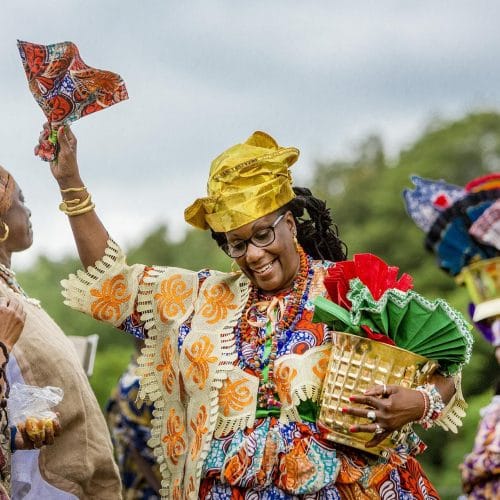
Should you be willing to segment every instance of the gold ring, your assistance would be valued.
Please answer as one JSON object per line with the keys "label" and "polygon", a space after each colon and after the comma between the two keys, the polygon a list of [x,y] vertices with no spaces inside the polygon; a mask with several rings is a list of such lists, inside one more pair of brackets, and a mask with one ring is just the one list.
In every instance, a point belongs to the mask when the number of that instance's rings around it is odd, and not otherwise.
{"label": "gold ring", "polygon": [[377,423],[376,424],[375,423],[376,427],[376,428],[374,432],[376,434],[381,434],[385,432],[383,428]]}

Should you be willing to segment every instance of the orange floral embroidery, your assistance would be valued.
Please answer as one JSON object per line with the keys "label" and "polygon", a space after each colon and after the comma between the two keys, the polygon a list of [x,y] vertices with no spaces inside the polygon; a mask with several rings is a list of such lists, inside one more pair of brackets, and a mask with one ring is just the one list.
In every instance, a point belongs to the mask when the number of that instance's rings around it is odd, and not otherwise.
{"label": "orange floral embroidery", "polygon": [[329,353],[326,353],[325,355],[321,357],[318,361],[313,367],[313,372],[321,381],[324,380],[325,375],[328,367],[329,357]]}
{"label": "orange floral embroidery", "polygon": [[317,474],[315,465],[307,458],[306,445],[304,441],[299,441],[292,449],[289,453],[286,454],[282,463],[283,470],[280,480],[280,482],[285,484],[279,485],[290,491],[294,491],[306,483]]}
{"label": "orange floral embroidery", "polygon": [[219,392],[219,403],[224,415],[229,416],[231,410],[240,411],[244,408],[252,403],[253,399],[250,390],[246,384],[246,380],[242,378],[234,381],[227,379],[224,382],[222,387]]}
{"label": "orange floral embroidery", "polygon": [[193,492],[194,494],[195,488],[195,484],[194,477],[192,476],[190,476],[188,485],[184,495],[185,500],[190,500],[192,497]]}
{"label": "orange floral embroidery", "polygon": [[227,284],[221,283],[211,287],[209,290],[204,290],[203,294],[205,299],[205,303],[201,309],[200,312],[203,317],[207,319],[207,324],[214,324],[227,317],[228,310],[233,310],[237,308],[236,304],[233,303],[234,295],[230,290]]}
{"label": "orange floral embroidery", "polygon": [[190,349],[186,349],[186,356],[190,362],[190,364],[186,372],[186,377],[191,377],[201,391],[204,387],[209,374],[209,363],[214,363],[218,360],[217,356],[210,356],[214,349],[214,345],[212,344],[207,336],[202,336],[199,340],[193,343]]}
{"label": "orange floral embroidery", "polygon": [[172,496],[173,500],[181,500],[182,498],[182,491],[180,483],[180,479],[175,479],[172,490]]}
{"label": "orange floral embroidery", "polygon": [[294,367],[292,370],[289,366],[282,364],[275,370],[275,382],[277,389],[279,395],[281,400],[286,403],[292,403],[291,394],[291,384],[292,380],[296,377],[297,371]]}
{"label": "orange floral embroidery", "polygon": [[154,298],[157,302],[157,308],[161,321],[166,323],[169,319],[186,312],[185,300],[191,296],[192,292],[192,288],[188,289],[186,283],[182,278],[180,274],[175,274],[170,277],[162,281],[160,285],[160,292],[155,294]]}
{"label": "orange floral embroidery", "polygon": [[124,274],[119,274],[110,279],[104,281],[100,290],[96,289],[91,289],[90,294],[98,299],[91,303],[91,312],[94,318],[104,321],[109,321],[120,318],[120,306],[131,298],[131,294],[126,295],[127,289]]}
{"label": "orange floral embroidery", "polygon": [[208,414],[205,406],[202,405],[197,415],[195,420],[191,420],[190,426],[194,433],[194,437],[192,445],[191,454],[192,459],[195,460],[199,453],[201,449],[203,435],[208,432],[208,428],[206,427],[206,423]]}
{"label": "orange floral embroidery", "polygon": [[156,365],[156,371],[163,371],[162,378],[162,382],[167,392],[171,395],[175,379],[175,372],[173,366],[174,350],[169,339],[166,339],[163,344],[161,350],[161,357],[163,364]]}
{"label": "orange floral embroidery", "polygon": [[183,424],[182,424],[180,416],[175,413],[175,409],[172,408],[169,413],[166,425],[166,433],[162,439],[163,442],[166,443],[167,450],[167,454],[170,458],[173,464],[177,466],[179,457],[186,451],[186,442],[183,436],[185,429]]}

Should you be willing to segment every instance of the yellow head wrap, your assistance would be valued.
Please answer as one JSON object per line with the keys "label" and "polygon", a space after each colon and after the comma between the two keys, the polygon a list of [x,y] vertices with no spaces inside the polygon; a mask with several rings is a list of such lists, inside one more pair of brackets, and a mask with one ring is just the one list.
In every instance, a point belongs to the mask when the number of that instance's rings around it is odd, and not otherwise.
{"label": "yellow head wrap", "polygon": [[233,146],[221,154],[212,162],[207,185],[207,197],[198,199],[184,211],[185,220],[190,224],[205,230],[209,228],[216,232],[228,232],[275,211],[295,197],[292,187],[292,179],[288,168],[298,159],[299,150],[292,147],[286,148],[280,147],[272,137],[263,132],[258,131],[253,133],[246,142]]}

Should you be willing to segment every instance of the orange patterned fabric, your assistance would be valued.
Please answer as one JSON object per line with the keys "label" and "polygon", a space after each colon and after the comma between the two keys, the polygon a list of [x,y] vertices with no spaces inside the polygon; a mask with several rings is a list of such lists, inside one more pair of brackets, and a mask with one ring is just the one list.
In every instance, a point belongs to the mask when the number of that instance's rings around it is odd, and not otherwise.
{"label": "orange patterned fabric", "polygon": [[204,389],[209,373],[209,364],[213,364],[217,362],[218,358],[212,354],[214,347],[209,338],[205,335],[191,345],[191,350],[187,349],[185,354],[190,362],[189,366],[186,372],[186,377],[191,378],[198,386],[200,390]]}
{"label": "orange patterned fabric", "polygon": [[171,318],[186,312],[187,306],[185,302],[191,297],[193,289],[188,287],[188,286],[180,274],[174,274],[160,283],[160,292],[154,295],[157,306],[158,313],[162,321],[165,323]]}
{"label": "orange patterned fabric", "polygon": [[166,432],[162,439],[162,441],[166,444],[168,456],[174,465],[178,465],[179,457],[184,454],[186,450],[185,429],[182,423],[181,417],[177,415],[174,409],[171,409],[167,420]]}
{"label": "orange patterned fabric", "polygon": [[232,381],[228,379],[225,380],[222,387],[219,392],[219,404],[223,414],[227,417],[231,411],[241,411],[254,402],[250,389],[247,385],[247,380],[242,378],[237,380]]}
{"label": "orange patterned fabric", "polygon": [[207,324],[212,325],[217,323],[227,317],[228,311],[237,309],[237,304],[233,303],[235,298],[228,285],[224,283],[219,283],[206,290],[203,291],[205,302],[199,313],[206,319]]}
{"label": "orange patterned fabric", "polygon": [[194,461],[197,458],[201,450],[202,439],[204,434],[208,433],[207,423],[208,413],[206,407],[202,405],[194,420],[191,419],[190,426],[195,436],[192,443],[191,452],[191,457]]}
{"label": "orange patterned fabric", "polygon": [[281,364],[276,368],[275,373],[275,381],[276,387],[280,397],[280,399],[283,403],[292,404],[291,391],[291,384],[292,380],[296,377],[297,373],[296,369],[284,364]]}
{"label": "orange patterned fabric", "polygon": [[157,365],[156,368],[157,371],[162,371],[162,382],[165,389],[170,395],[172,392],[176,378],[176,374],[174,368],[173,359],[174,361],[174,350],[169,339],[165,339],[165,340],[161,349],[161,354],[162,364]]}
{"label": "orange patterned fabric", "polygon": [[129,301],[131,295],[126,293],[128,291],[125,278],[123,274],[119,274],[104,281],[100,290],[94,288],[90,290],[90,295],[97,298],[92,302],[91,307],[92,316],[96,319],[109,322],[118,320],[121,314],[120,306]]}

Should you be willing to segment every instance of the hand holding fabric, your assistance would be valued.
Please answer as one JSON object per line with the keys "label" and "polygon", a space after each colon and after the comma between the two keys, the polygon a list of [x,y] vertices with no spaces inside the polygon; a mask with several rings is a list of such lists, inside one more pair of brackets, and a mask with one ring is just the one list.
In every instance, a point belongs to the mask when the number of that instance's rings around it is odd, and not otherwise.
{"label": "hand holding fabric", "polygon": [[30,90],[36,100],[42,109],[51,128],[42,132],[42,139],[35,149],[35,154],[45,161],[55,161],[58,152],[57,145],[58,128],[62,125],[71,123],[86,115],[99,111],[128,98],[127,90],[124,82],[118,74],[89,67],[83,61],[75,44],[71,42],[63,42],[50,45],[40,45],[18,40],[18,47],[28,81]]}

